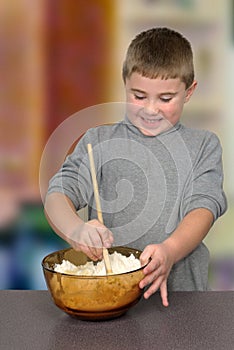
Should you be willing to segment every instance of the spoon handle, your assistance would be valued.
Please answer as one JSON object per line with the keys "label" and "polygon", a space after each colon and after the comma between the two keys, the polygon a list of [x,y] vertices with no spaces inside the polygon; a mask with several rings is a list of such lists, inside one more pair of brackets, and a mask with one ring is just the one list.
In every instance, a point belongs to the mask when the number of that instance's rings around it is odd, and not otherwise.
{"label": "spoon handle", "polygon": [[[98,220],[103,224],[103,218],[100,201],[98,187],[98,185],[96,177],[95,167],[93,155],[92,146],[91,144],[87,144],[88,153],[89,157],[91,173],[95,199],[97,211]],[[111,274],[112,272],[109,256],[107,248],[103,247],[103,255],[106,271],[107,274]]]}

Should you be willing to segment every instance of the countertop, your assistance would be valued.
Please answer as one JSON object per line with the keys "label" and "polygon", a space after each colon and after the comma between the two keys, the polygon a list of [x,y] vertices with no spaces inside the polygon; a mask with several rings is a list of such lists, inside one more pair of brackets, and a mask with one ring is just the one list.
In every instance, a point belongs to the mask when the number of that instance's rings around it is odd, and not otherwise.
{"label": "countertop", "polygon": [[170,306],[166,308],[162,306],[159,295],[155,294],[148,300],[141,299],[139,303],[122,316],[113,320],[103,321],[84,321],[76,319],[66,314],[54,305],[48,291],[32,291],[0,290],[0,349],[9,350],[36,350],[40,349],[47,350],[73,349],[90,350],[104,350],[115,349],[134,350],[157,349],[164,350],[168,349],[179,350],[234,350],[234,292],[174,292],[169,295]]}

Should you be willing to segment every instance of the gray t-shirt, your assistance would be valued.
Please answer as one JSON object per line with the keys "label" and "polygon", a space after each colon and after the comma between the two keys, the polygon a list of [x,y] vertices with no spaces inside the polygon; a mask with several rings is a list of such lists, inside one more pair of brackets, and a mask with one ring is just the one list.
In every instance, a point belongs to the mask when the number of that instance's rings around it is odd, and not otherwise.
{"label": "gray t-shirt", "polygon": [[[143,250],[147,244],[160,243],[170,236],[187,213],[196,208],[207,208],[213,213],[214,221],[226,211],[226,200],[223,190],[222,150],[217,136],[209,131],[191,129],[178,123],[171,129],[156,136],[145,136],[136,127],[126,120],[116,124],[104,125],[88,130],[78,143],[73,153],[69,155],[58,173],[51,179],[48,192],[62,192],[68,196],[78,210],[88,205],[89,219],[97,218],[87,152],[87,143],[92,144],[104,222],[107,227],[114,233],[115,245],[124,245]],[[208,290],[208,275],[209,251],[202,242],[192,253],[173,266],[172,270],[168,279],[168,290]]]}

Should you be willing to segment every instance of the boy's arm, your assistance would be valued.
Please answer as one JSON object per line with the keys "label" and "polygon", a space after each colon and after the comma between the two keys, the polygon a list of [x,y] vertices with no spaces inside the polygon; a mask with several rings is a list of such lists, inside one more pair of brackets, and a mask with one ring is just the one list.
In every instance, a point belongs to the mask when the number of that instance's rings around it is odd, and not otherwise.
{"label": "boy's arm", "polygon": [[186,215],[172,235],[168,239],[164,241],[164,245],[166,246],[169,251],[173,253],[173,260],[175,264],[177,262],[186,256],[196,248],[202,241],[208,233],[213,223],[214,218],[212,213],[210,210],[203,208],[199,208],[193,210]]}
{"label": "boy's arm", "polygon": [[211,228],[214,218],[210,210],[203,208],[199,208],[193,210],[186,215],[172,235],[160,244],[148,245],[144,250],[141,256],[141,261],[144,265],[151,257],[150,263],[144,268],[145,277],[140,283],[140,287],[143,288],[148,284],[152,283],[144,295],[145,298],[148,298],[160,288],[162,301],[164,306],[168,306],[167,291],[167,279],[173,265],[177,262],[185,257],[195,249],[203,240]]}
{"label": "boy's arm", "polygon": [[44,208],[46,217],[50,225],[54,230],[58,234],[65,240],[69,237],[71,237],[74,231],[77,227],[83,223],[82,219],[77,215],[75,208],[71,200],[67,196],[63,194],[58,192],[50,193],[46,198]]}
{"label": "boy's arm", "polygon": [[97,220],[91,220],[86,223],[79,217],[71,200],[67,196],[62,193],[54,192],[47,195],[45,203],[45,214],[47,219],[54,231],[70,244],[75,249],[83,251],[87,255],[94,260],[100,259],[102,256],[102,248],[104,247],[109,248],[113,242],[113,237],[111,232],[102,224]]}

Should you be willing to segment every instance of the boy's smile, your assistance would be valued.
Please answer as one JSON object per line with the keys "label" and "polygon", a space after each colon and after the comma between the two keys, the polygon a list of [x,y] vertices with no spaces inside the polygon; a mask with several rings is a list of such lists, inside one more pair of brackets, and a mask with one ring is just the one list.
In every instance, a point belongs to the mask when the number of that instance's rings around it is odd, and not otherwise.
{"label": "boy's smile", "polygon": [[145,135],[154,136],[174,126],[180,119],[183,109],[184,103],[188,101],[192,94],[195,88],[197,83],[194,81],[192,85],[185,91],[185,85],[179,78],[173,79],[164,79],[158,78],[152,79],[145,77],[140,74],[135,72],[130,77],[126,79],[125,90],[126,88],[127,115],[130,122],[140,129],[141,132]]}

